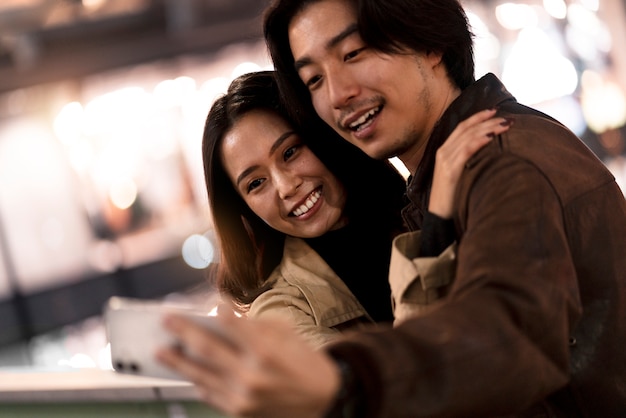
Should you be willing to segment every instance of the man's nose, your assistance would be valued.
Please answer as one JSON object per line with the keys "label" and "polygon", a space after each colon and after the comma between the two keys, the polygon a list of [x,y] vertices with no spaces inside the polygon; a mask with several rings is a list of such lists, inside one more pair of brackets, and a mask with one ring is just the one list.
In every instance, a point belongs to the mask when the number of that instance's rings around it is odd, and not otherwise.
{"label": "man's nose", "polygon": [[347,105],[352,99],[358,95],[358,86],[350,75],[345,71],[337,71],[327,76],[330,102],[333,108],[340,109]]}

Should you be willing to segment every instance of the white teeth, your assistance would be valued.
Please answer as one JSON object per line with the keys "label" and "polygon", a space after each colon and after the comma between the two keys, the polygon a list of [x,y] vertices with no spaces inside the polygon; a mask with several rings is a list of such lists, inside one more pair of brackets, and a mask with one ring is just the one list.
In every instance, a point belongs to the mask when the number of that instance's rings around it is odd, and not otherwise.
{"label": "white teeth", "polygon": [[300,216],[306,213],[316,203],[321,196],[321,191],[317,190],[313,192],[301,206],[295,209],[292,213],[296,216]]}
{"label": "white teeth", "polygon": [[369,117],[373,116],[379,109],[379,107],[377,107],[364,114],[358,119],[348,126],[352,129],[357,129],[359,125],[363,124],[367,121]]}

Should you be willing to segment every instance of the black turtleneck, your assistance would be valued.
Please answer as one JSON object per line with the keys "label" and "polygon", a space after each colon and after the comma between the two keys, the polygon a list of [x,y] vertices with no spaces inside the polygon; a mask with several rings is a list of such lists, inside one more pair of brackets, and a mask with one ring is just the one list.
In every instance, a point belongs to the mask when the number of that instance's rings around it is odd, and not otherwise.
{"label": "black turtleneck", "polygon": [[394,319],[391,304],[391,292],[388,280],[389,264],[392,238],[388,231],[382,231],[383,228],[372,225],[375,221],[370,224],[351,223],[347,226],[338,230],[328,232],[322,237],[307,239],[307,243],[320,255],[344,282],[375,321],[380,322],[390,322]]}

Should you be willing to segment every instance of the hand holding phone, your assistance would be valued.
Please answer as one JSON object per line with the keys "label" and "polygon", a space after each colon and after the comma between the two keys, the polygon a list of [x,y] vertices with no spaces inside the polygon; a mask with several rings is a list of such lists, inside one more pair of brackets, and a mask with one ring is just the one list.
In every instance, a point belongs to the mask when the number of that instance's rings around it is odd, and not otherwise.
{"label": "hand holding phone", "polygon": [[162,325],[163,318],[166,313],[173,313],[190,318],[207,327],[217,327],[213,312],[199,308],[193,305],[177,304],[118,297],[111,297],[104,308],[104,321],[111,352],[111,359],[114,370],[121,373],[180,380],[186,379],[159,363],[155,356],[157,350],[165,346],[172,346],[184,350],[180,343],[165,330]]}

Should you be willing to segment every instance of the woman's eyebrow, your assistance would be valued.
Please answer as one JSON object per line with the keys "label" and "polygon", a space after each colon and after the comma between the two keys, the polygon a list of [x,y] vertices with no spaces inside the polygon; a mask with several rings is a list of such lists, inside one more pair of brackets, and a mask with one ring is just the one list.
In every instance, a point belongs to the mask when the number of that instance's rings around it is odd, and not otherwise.
{"label": "woman's eyebrow", "polygon": [[287,131],[278,137],[270,149],[269,156],[271,156],[282,144],[286,139],[295,134],[295,131]]}

